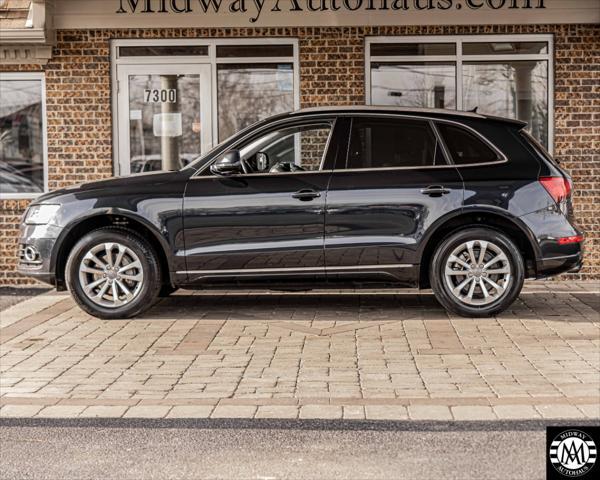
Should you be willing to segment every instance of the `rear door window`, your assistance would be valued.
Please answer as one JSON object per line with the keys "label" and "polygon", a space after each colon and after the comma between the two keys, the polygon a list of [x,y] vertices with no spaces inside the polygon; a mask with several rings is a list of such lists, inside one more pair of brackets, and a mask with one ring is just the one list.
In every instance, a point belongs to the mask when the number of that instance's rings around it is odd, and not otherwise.
{"label": "rear door window", "polygon": [[429,122],[408,119],[368,118],[357,117],[353,120],[347,162],[347,169],[409,168],[429,167],[437,165],[448,165]]}
{"label": "rear door window", "polygon": [[494,162],[500,160],[498,153],[474,134],[463,128],[454,125],[443,123],[438,123],[437,127],[443,138],[453,162],[457,165],[461,165],[485,163]]}

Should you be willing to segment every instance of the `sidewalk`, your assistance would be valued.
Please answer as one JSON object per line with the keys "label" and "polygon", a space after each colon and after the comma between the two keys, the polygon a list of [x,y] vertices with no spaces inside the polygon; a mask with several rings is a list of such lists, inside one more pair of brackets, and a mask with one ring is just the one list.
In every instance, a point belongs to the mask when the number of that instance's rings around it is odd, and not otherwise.
{"label": "sidewalk", "polygon": [[468,420],[564,418],[569,419],[600,418],[600,323],[598,282],[542,283],[529,283],[511,310],[496,318],[467,319],[448,315],[429,294],[417,294],[413,291],[276,293],[270,292],[181,292],[161,302],[141,318],[125,321],[102,321],[84,314],[67,295],[50,292],[22,302],[0,313],[0,417],[272,418]]}

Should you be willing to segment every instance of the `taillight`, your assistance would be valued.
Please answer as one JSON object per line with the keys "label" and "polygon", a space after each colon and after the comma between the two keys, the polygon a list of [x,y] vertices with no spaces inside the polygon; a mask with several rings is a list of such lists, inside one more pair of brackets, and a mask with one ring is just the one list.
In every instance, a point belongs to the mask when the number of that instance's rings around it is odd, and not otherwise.
{"label": "taillight", "polygon": [[561,176],[559,177],[540,177],[539,180],[542,185],[554,200],[556,203],[560,203],[571,195],[572,189],[571,181],[567,178]]}
{"label": "taillight", "polygon": [[560,238],[557,239],[557,243],[560,245],[564,245],[576,243],[581,243],[585,240],[583,235],[577,235],[573,236]]}

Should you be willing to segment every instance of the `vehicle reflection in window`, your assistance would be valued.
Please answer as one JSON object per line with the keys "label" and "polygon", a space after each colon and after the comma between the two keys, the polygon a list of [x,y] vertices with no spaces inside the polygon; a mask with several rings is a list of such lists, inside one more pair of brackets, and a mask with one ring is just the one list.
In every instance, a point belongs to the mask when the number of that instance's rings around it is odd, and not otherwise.
{"label": "vehicle reflection in window", "polygon": [[40,193],[44,191],[44,166],[43,129],[41,80],[11,80],[1,79],[0,87],[0,193],[4,194],[27,193]]}

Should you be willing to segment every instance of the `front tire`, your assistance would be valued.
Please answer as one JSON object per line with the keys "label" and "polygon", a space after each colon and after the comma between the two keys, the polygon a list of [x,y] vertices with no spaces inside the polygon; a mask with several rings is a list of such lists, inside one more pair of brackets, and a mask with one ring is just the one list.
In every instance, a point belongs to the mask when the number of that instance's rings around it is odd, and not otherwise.
{"label": "front tire", "polygon": [[112,227],[106,227],[88,233],[74,246],[70,253],[66,267],[66,281],[72,295],[82,309],[93,316],[104,319],[120,319],[134,317],[152,306],[156,300],[161,286],[161,278],[160,265],[155,251],[146,240],[134,232],[124,229]]}
{"label": "front tire", "polygon": [[435,296],[444,308],[461,316],[472,317],[493,316],[507,309],[517,298],[522,288],[524,280],[524,266],[521,254],[512,240],[500,232],[485,228],[470,228],[453,234],[440,243],[436,250],[430,266],[430,280]]}

